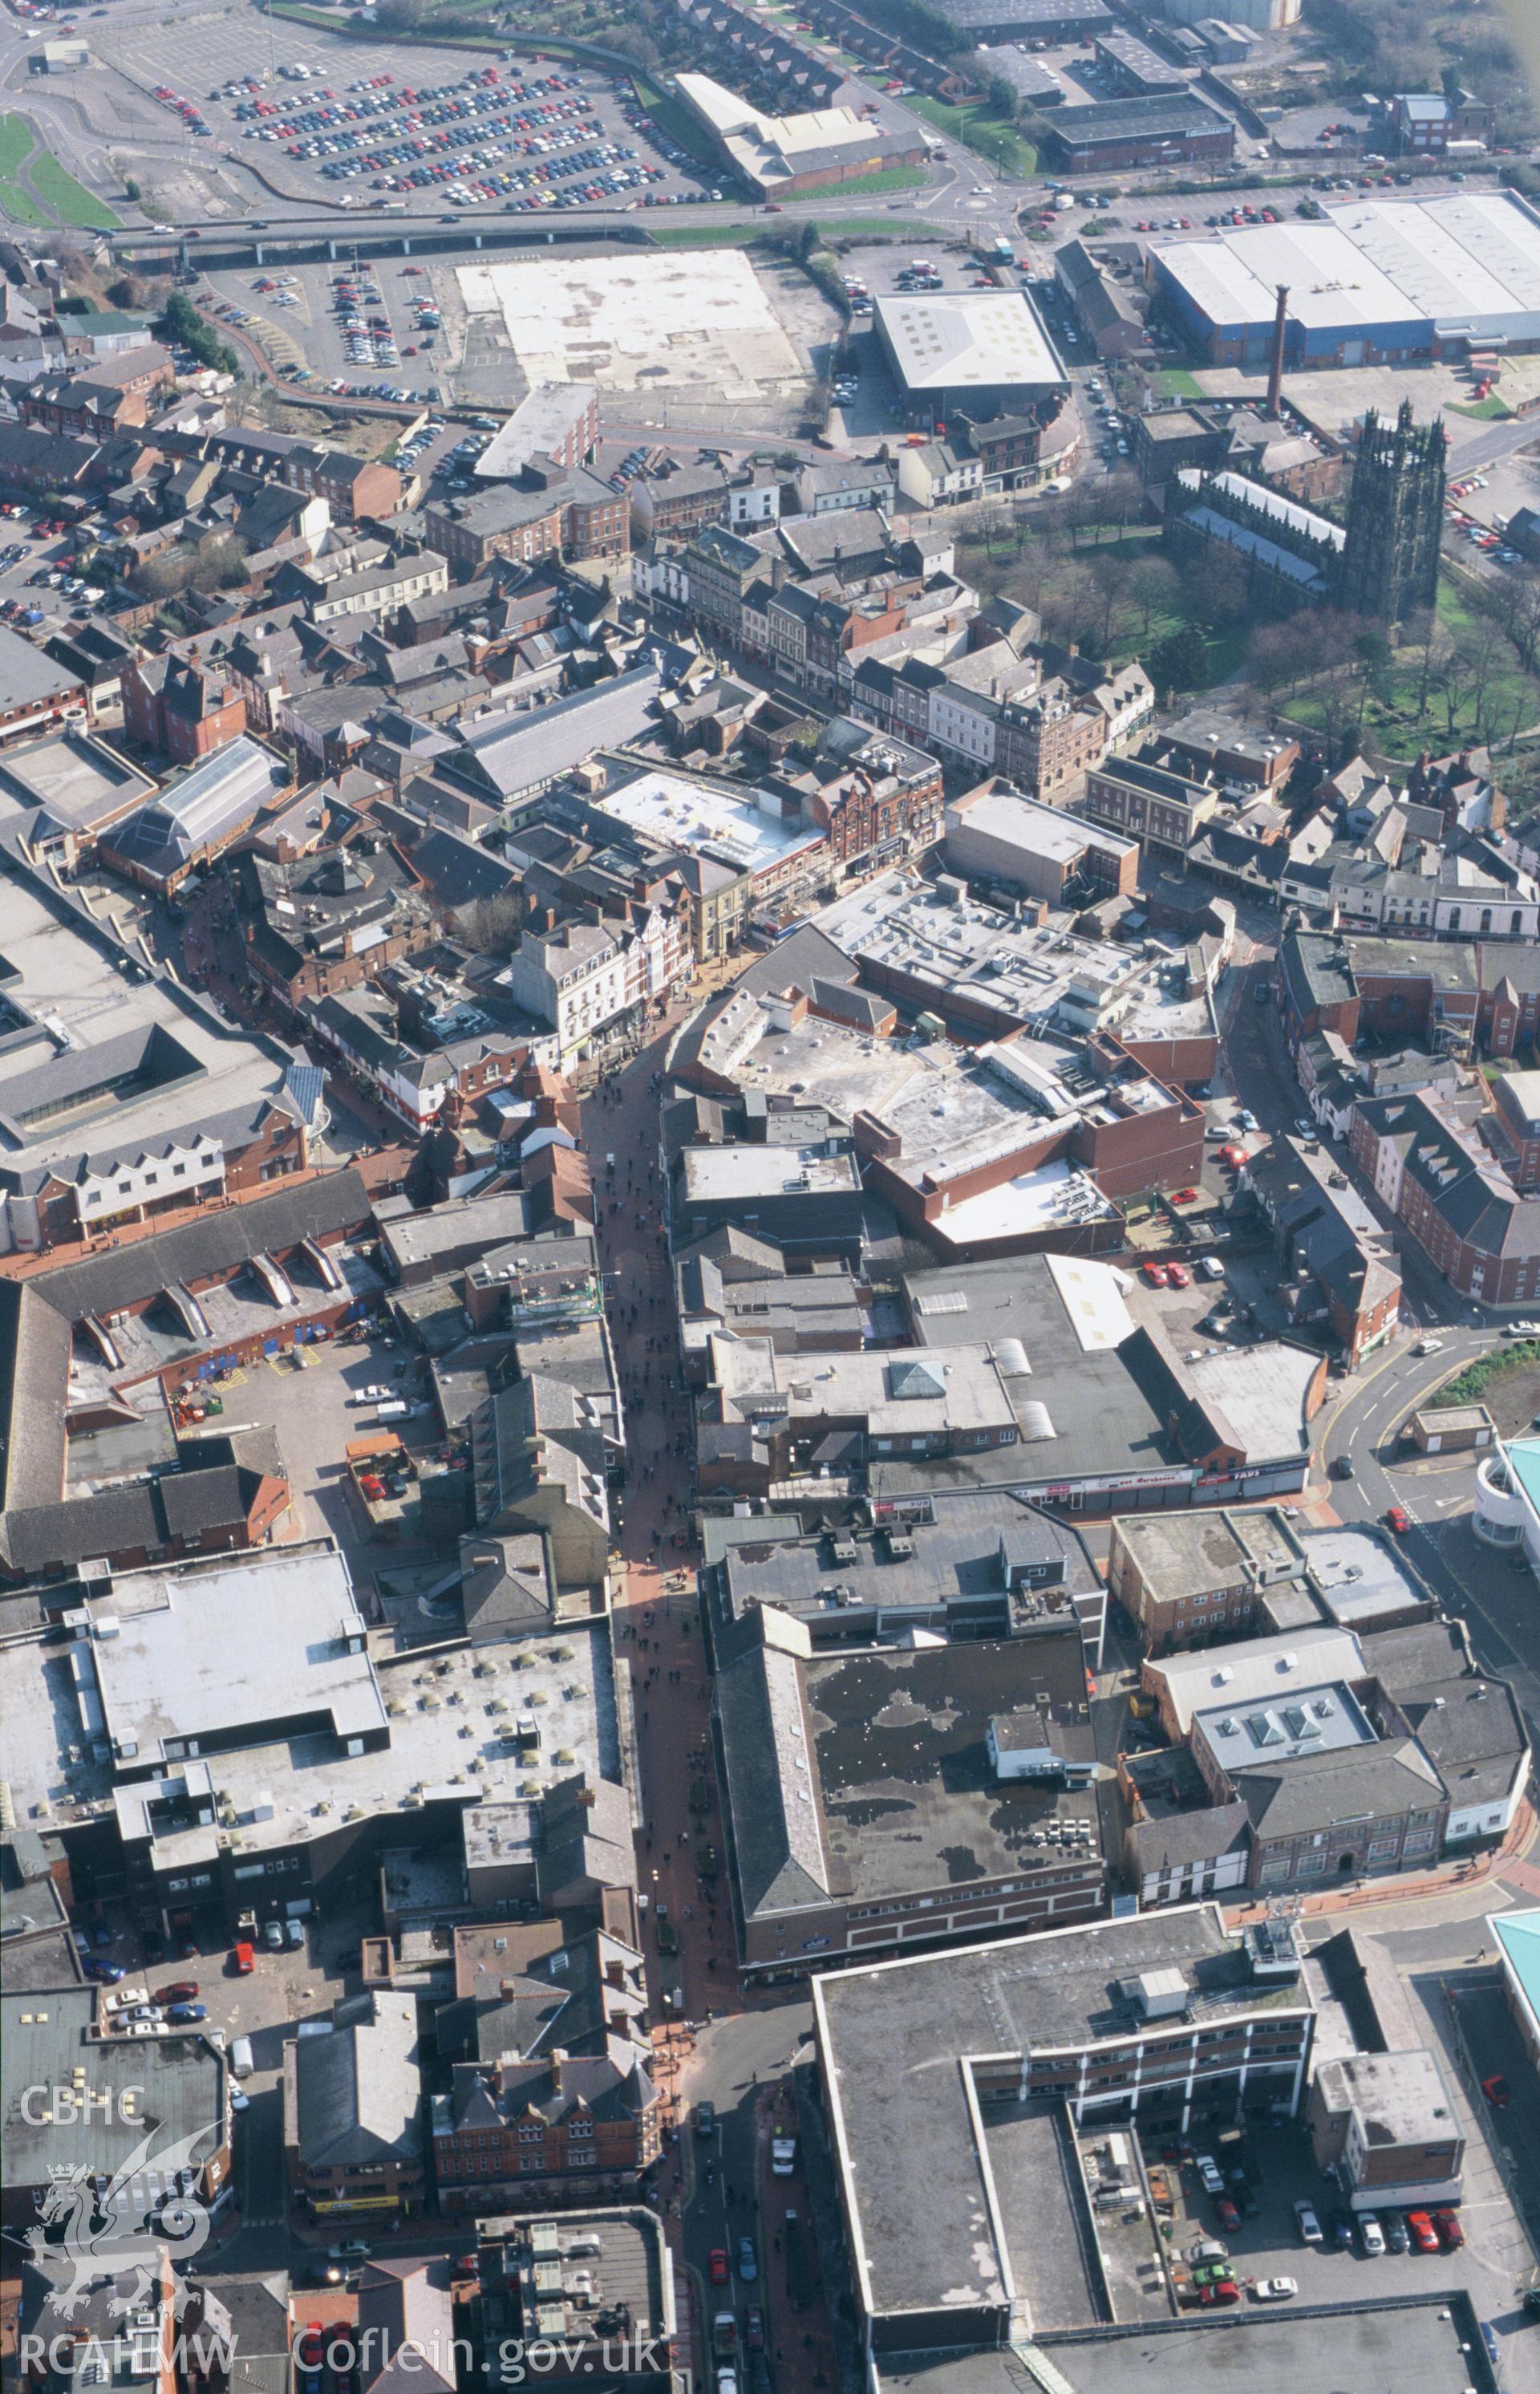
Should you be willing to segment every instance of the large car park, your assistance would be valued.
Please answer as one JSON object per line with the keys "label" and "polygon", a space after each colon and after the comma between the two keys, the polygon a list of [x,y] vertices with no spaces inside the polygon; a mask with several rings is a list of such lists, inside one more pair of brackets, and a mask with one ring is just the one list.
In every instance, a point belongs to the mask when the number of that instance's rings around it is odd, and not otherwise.
{"label": "large car park", "polygon": [[348,81],[319,82],[320,69],[295,67],[284,72],[307,86],[291,93],[253,70],[231,77],[202,104],[165,83],[153,94],[195,133],[209,134],[211,114],[224,113],[231,139],[268,145],[336,203],[379,205],[399,213],[429,199],[461,209],[501,204],[507,212],[666,204],[721,196],[697,164],[651,119],[624,78],[604,88],[597,76],[518,60],[507,52],[500,62],[488,62],[448,79],[414,81],[409,71],[384,69]]}

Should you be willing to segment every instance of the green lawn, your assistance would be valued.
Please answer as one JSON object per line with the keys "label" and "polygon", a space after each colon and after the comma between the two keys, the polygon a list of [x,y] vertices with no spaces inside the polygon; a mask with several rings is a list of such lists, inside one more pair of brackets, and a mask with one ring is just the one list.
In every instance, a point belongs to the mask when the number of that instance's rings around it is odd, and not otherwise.
{"label": "green lawn", "polygon": [[[898,192],[922,186],[926,179],[924,169],[895,167],[860,178],[858,189],[862,193],[877,195],[887,192]],[[831,230],[837,230],[837,220],[831,224]]]}
{"label": "green lawn", "polygon": [[657,245],[666,247],[684,247],[725,245],[747,246],[763,238],[760,228],[729,221],[707,223],[649,223],[645,229]]}
{"label": "green lawn", "polygon": [[[1451,745],[1476,736],[1476,708],[1469,695],[1458,699],[1452,722],[1442,691],[1431,688],[1424,713],[1416,708],[1420,664],[1415,654],[1402,654],[1384,698],[1369,697],[1363,716],[1364,739],[1394,759],[1411,760],[1424,744]],[[1524,730],[1540,719],[1540,683],[1524,675],[1509,650],[1503,643],[1486,691],[1483,737],[1505,740],[1516,724]],[[1455,578],[1446,572],[1439,584],[1438,614],[1446,630],[1456,638],[1477,631],[1477,625]],[[1312,725],[1324,724],[1326,711],[1309,690],[1281,694],[1280,708],[1293,718]]]}
{"label": "green lawn", "polygon": [[39,227],[46,225],[48,220],[43,209],[19,184],[7,178],[0,178],[0,212],[11,221]]}
{"label": "green lawn", "polygon": [[29,176],[39,196],[63,223],[78,226],[117,228],[122,221],[112,208],[81,184],[48,151],[42,152],[32,164]]}
{"label": "green lawn", "polygon": [[1037,163],[1035,148],[1010,121],[992,114],[986,102],[964,109],[939,101],[928,95],[915,93],[908,103],[914,112],[934,125],[941,132],[990,158],[1002,170],[1026,178],[1035,173]]}
{"label": "green lawn", "polygon": [[1508,418],[1514,411],[1494,392],[1482,401],[1468,403],[1454,401],[1449,402],[1450,410],[1463,416],[1482,420],[1495,420]]}
{"label": "green lawn", "polygon": [[1160,369],[1155,377],[1154,388],[1158,397],[1167,398],[1202,399],[1204,395],[1195,377],[1187,370],[1177,366]]}
{"label": "green lawn", "polygon": [[14,179],[20,166],[34,146],[36,138],[29,122],[20,115],[8,113],[0,116],[0,177],[7,180]]}
{"label": "green lawn", "polygon": [[[1167,635],[1197,621],[1185,589],[1178,587],[1171,605],[1152,614],[1148,629],[1132,612],[1115,625],[1108,662],[1118,665],[1147,654]],[[1062,553],[1067,570],[1110,552],[1129,565],[1161,553],[1159,526],[1106,527],[1082,536],[1077,547]],[[1013,541],[1009,534],[995,538],[992,553],[981,536],[965,530],[957,538],[959,571],[990,590],[1013,596]],[[1220,632],[1205,632],[1209,686],[1227,680],[1243,664],[1254,620],[1248,615],[1226,625]]]}

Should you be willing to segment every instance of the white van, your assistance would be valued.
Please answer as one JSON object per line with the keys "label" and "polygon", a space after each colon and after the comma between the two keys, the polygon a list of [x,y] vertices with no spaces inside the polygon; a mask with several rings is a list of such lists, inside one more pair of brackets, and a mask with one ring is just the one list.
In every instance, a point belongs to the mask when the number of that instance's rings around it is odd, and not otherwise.
{"label": "white van", "polygon": [[243,2080],[253,2073],[255,2067],[252,2046],[248,2037],[241,2036],[234,2039],[230,2048],[230,2066],[236,2080]]}

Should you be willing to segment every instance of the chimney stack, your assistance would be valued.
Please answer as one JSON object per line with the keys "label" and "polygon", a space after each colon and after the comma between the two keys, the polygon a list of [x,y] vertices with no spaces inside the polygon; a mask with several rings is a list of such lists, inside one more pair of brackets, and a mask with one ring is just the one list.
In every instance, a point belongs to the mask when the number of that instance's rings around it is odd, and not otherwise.
{"label": "chimney stack", "polygon": [[1286,332],[1288,285],[1281,283],[1276,286],[1277,302],[1270,354],[1268,391],[1268,414],[1270,420],[1280,417]]}

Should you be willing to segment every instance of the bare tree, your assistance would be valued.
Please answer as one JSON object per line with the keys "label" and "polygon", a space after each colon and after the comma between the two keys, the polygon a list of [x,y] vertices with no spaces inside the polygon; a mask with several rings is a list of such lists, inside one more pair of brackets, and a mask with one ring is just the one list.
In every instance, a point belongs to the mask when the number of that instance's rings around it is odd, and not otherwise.
{"label": "bare tree", "polygon": [[1138,615],[1140,640],[1147,642],[1155,618],[1175,612],[1180,589],[1179,578],[1174,566],[1164,557],[1153,556],[1137,560],[1128,570],[1124,585],[1128,603]]}

